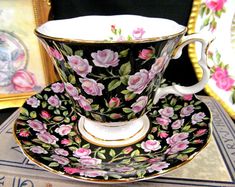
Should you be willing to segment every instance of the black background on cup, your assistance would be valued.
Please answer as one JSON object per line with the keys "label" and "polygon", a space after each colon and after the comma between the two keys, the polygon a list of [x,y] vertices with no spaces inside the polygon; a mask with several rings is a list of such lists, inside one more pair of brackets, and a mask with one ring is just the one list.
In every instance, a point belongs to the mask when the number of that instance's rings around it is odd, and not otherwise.
{"label": "black background on cup", "polygon": [[[75,17],[79,16],[92,15],[104,15],[127,14],[133,14],[154,17],[159,17],[164,18],[171,19],[182,25],[187,26],[192,6],[193,0],[59,0],[51,0],[52,11],[51,12],[51,19],[63,19]],[[189,86],[197,82],[197,79],[188,55],[187,46],[186,46],[183,51],[182,55],[179,59],[171,61],[164,75],[164,77],[171,81],[174,81],[183,85]],[[203,91],[199,94],[205,94]],[[97,27],[100,25],[97,23]]]}

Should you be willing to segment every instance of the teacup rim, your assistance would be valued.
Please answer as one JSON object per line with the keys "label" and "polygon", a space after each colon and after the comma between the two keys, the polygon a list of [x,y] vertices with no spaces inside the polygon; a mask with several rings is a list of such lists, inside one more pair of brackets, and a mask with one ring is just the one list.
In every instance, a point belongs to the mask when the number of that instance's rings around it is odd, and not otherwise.
{"label": "teacup rim", "polygon": [[[77,43],[81,43],[106,44],[126,43],[128,44],[137,43],[141,43],[156,42],[170,39],[186,33],[187,31],[187,27],[180,24],[179,24],[173,20],[164,18],[156,17],[150,17],[138,15],[130,14],[122,14],[118,15],[93,15],[81,16],[72,18],[56,20],[51,20],[44,23],[35,28],[34,31],[35,35],[40,38],[53,40],[54,41],[62,42]],[[151,18],[164,20],[169,21],[178,25],[182,27],[182,30],[173,34],[160,36],[154,37],[143,38],[139,39],[127,40],[121,40],[119,41],[115,40],[109,41],[111,40],[99,40],[83,39],[79,39],[66,37],[62,37],[52,36],[42,33],[39,29],[44,25],[50,22],[54,22],[59,21],[76,19],[76,18],[95,17],[113,17],[115,16],[133,16],[145,18]]]}

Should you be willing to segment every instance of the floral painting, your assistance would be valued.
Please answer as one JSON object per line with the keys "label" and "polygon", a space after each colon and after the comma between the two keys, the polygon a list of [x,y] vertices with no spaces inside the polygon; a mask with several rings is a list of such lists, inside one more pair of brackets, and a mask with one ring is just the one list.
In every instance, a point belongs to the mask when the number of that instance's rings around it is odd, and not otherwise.
{"label": "floral painting", "polygon": [[36,26],[32,2],[31,0],[15,0],[11,1],[5,0],[1,0],[0,3],[0,71],[0,94],[16,94],[40,91],[46,84],[45,75],[43,69],[42,62],[42,58],[40,52],[37,38],[34,34],[34,30]]}
{"label": "floral painting", "polygon": [[[231,116],[235,118],[235,68],[234,64],[231,59],[235,59],[235,55],[233,47],[231,47],[235,45],[233,37],[234,33],[235,15],[235,1],[231,0],[202,0],[198,12],[198,16],[195,25],[195,30],[191,32],[206,32],[211,34],[215,38],[208,50],[208,64],[210,67],[211,72],[211,76],[206,89],[208,93],[215,97],[227,110],[231,115]],[[196,45],[196,54],[200,57],[198,53],[200,47]]]}

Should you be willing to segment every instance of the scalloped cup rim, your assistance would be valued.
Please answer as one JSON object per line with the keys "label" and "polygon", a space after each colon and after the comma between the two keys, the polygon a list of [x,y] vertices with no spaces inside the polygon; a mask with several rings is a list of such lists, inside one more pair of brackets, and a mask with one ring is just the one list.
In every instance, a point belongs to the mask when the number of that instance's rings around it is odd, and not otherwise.
{"label": "scalloped cup rim", "polygon": [[[76,42],[89,43],[142,43],[154,41],[159,41],[168,39],[186,33],[187,27],[179,24],[174,21],[168,19],[162,18],[148,17],[137,15],[124,14],[126,15],[113,15],[109,16],[99,15],[94,15],[84,16],[66,19],[56,20],[49,21],[37,27],[34,31],[37,36],[41,38],[50,39],[56,41]],[[111,26],[115,26],[115,29],[117,29],[117,33],[120,32],[127,37],[121,40],[117,39],[111,41],[109,36],[113,34],[111,30]],[[138,28],[143,28],[145,33],[142,38],[134,38],[130,39],[128,34],[132,33],[136,29],[140,29]],[[101,24],[97,26],[97,23],[101,23]],[[125,21],[123,24],[123,19]],[[124,28],[125,30],[120,30]]]}

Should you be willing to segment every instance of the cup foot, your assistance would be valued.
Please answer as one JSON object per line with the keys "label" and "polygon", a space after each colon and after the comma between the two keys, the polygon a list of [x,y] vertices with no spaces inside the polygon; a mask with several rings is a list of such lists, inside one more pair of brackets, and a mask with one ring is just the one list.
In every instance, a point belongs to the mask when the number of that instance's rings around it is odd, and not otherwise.
{"label": "cup foot", "polygon": [[85,139],[89,142],[96,145],[106,147],[121,147],[131,145],[143,139],[146,135],[150,127],[149,118],[145,115],[140,118],[128,122],[108,123],[103,123],[95,122],[85,118],[86,117],[81,117],[81,118],[78,123],[78,128],[84,139]]}

